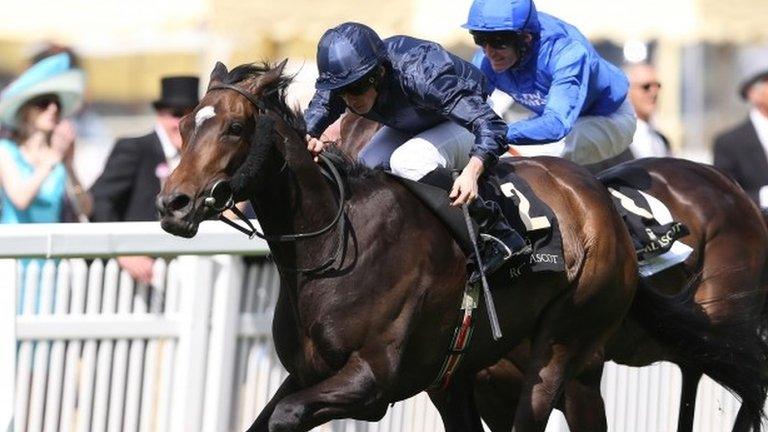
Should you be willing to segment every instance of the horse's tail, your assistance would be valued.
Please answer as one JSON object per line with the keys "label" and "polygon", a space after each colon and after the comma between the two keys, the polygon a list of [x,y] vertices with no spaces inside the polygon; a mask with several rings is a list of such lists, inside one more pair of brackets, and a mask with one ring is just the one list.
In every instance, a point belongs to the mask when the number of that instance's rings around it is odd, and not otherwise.
{"label": "horse's tail", "polygon": [[702,372],[722,385],[741,399],[742,407],[739,416],[749,424],[755,432],[760,432],[763,415],[763,408],[768,390],[768,381],[763,368],[768,350],[768,346],[756,331],[743,331],[743,326],[713,325],[693,302],[693,290],[700,280],[697,275],[695,279],[689,282],[687,289],[675,296],[667,296],[652,287],[646,279],[639,278],[638,288],[631,312],[644,328],[660,342],[673,349],[678,355],[677,361],[683,365]]}

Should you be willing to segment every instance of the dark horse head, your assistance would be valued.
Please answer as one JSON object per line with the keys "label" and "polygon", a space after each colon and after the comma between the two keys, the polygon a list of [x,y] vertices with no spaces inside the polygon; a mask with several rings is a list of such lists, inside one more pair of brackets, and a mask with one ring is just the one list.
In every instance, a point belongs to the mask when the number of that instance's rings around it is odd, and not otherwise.
{"label": "dark horse head", "polygon": [[[208,90],[194,111],[180,121],[180,130],[183,141],[180,164],[169,177],[157,199],[163,230],[184,237],[194,237],[200,222],[219,213],[236,202],[243,201],[258,192],[269,172],[269,166],[265,162],[272,156],[278,132],[282,137],[298,138],[304,129],[303,118],[285,105],[284,92],[291,79],[282,75],[286,61],[273,68],[265,65],[242,65],[230,71],[219,61],[211,74]],[[280,125],[275,125],[275,119],[280,119]]]}

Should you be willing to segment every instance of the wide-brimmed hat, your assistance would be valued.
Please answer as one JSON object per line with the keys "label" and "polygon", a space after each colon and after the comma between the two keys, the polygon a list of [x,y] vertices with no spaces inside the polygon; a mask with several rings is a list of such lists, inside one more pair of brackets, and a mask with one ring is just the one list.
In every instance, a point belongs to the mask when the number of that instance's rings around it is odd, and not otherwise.
{"label": "wide-brimmed hat", "polygon": [[65,53],[61,53],[42,60],[32,66],[0,92],[0,122],[12,128],[17,128],[17,115],[19,110],[25,103],[38,96],[52,94],[58,97],[60,104],[62,117],[70,116],[82,106],[85,81],[83,70],[70,68],[70,57]]}
{"label": "wide-brimmed hat", "polygon": [[153,102],[154,109],[171,108],[191,108],[196,106],[199,102],[199,78],[192,76],[172,76],[162,78],[161,83],[161,98]]}

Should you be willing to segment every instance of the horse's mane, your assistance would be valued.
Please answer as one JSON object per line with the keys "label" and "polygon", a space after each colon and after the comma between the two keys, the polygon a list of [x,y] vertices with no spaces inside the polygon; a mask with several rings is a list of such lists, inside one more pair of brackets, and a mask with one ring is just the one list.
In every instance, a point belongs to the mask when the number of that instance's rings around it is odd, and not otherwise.
{"label": "horse's mane", "polygon": [[[304,137],[306,133],[306,125],[301,110],[298,106],[289,107],[286,101],[286,89],[294,80],[294,75],[282,75],[266,88],[260,98],[267,106],[276,111],[285,122],[296,131],[300,137]],[[380,171],[369,168],[354,159],[334,144],[326,148],[326,154],[335,163],[343,177],[349,180],[354,180],[370,178]],[[236,84],[249,79],[257,78],[275,67],[267,62],[262,63],[243,64],[232,69],[223,80],[223,84]]]}
{"label": "horse's mane", "polygon": [[[286,89],[292,82],[295,76],[291,75],[281,75],[277,80],[265,87],[263,92],[259,97],[268,107],[276,111],[284,121],[302,137],[306,134],[306,126],[299,106],[291,107],[286,103]],[[229,71],[227,75],[222,81],[225,84],[236,84],[249,79],[257,78],[274,68],[274,66],[267,62],[262,63],[242,64]]]}

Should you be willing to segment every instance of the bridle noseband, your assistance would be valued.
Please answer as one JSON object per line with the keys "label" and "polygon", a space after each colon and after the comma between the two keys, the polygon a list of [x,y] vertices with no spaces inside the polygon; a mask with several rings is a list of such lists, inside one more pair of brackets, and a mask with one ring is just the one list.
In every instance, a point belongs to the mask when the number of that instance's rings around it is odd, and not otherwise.
{"label": "bridle noseband", "polygon": [[[329,231],[336,225],[339,229],[339,242],[337,253],[323,264],[309,269],[287,269],[292,271],[310,273],[325,270],[337,260],[343,252],[344,228],[344,221],[345,191],[344,182],[337,168],[330,158],[320,153],[319,158],[330,175],[324,170],[323,174],[335,183],[339,199],[339,207],[334,219],[327,225],[315,231],[291,234],[266,234],[258,231],[248,219],[235,205],[234,194],[230,180],[221,179],[214,184],[204,201],[204,205],[210,209],[219,213],[218,219],[252,238],[256,236],[267,241],[280,242],[288,242],[317,237]],[[208,92],[219,90],[232,90],[246,98],[257,110],[253,118],[263,115],[272,110],[252,94],[237,86],[228,84],[219,84],[209,88]],[[230,210],[248,226],[246,228],[223,215],[224,210]]]}

